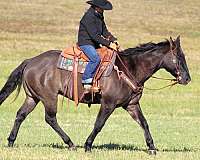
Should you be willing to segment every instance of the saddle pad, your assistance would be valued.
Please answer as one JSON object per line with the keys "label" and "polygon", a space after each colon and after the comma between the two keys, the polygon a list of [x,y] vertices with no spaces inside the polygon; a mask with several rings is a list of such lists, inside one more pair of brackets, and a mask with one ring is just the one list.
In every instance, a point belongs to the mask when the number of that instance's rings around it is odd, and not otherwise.
{"label": "saddle pad", "polygon": [[[64,57],[61,55],[59,55],[59,57],[58,61],[57,66],[59,69],[63,69],[69,71],[73,71],[73,59],[69,59]],[[87,62],[85,62],[81,60],[79,60],[78,63],[78,72],[80,73],[84,73],[86,65],[89,63]]]}
{"label": "saddle pad", "polygon": [[[66,58],[60,54],[59,57],[57,65],[58,68],[61,69],[69,71],[73,71],[73,59],[70,59]],[[107,61],[107,65],[102,65],[100,66],[100,70],[103,70],[101,69],[105,70],[102,76],[106,77],[107,75],[108,77],[113,69],[113,65],[115,61],[116,57],[116,54],[114,53],[109,63]],[[83,74],[85,70],[86,66],[89,63],[84,61],[83,61],[80,59],[79,58],[78,65],[78,72]],[[106,66],[106,70],[105,68]]]}

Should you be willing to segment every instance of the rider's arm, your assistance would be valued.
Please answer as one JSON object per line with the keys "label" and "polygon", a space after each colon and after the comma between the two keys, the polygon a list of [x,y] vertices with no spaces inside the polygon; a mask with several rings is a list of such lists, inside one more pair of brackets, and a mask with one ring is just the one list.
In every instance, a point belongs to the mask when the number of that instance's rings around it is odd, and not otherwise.
{"label": "rider's arm", "polygon": [[109,46],[111,42],[111,41],[106,39],[101,36],[101,33],[99,33],[97,28],[99,27],[95,25],[97,25],[96,22],[95,17],[91,17],[87,19],[87,23],[84,23],[83,21],[85,28],[86,26],[86,29],[88,33],[92,40],[93,40],[98,43],[103,45],[109,47]]}
{"label": "rider's arm", "polygon": [[112,42],[116,41],[118,39],[112,35],[108,30],[104,21],[103,22],[103,37],[105,37],[105,38],[110,40]]}

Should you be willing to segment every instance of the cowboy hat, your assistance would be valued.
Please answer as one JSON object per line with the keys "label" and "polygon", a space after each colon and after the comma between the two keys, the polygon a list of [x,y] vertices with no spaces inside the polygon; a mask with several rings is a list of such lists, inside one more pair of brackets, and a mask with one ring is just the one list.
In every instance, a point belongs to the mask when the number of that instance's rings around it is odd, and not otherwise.
{"label": "cowboy hat", "polygon": [[85,2],[88,3],[88,4],[96,6],[104,10],[112,10],[113,6],[112,6],[111,2],[110,2],[107,0],[92,0]]}

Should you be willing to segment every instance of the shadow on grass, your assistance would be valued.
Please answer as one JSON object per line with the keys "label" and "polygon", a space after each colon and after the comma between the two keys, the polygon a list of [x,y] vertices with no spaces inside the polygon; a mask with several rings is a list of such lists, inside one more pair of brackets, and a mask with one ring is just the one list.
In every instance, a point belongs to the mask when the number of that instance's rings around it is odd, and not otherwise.
{"label": "shadow on grass", "polygon": [[31,147],[29,148],[37,147],[41,148],[39,147],[50,148],[63,149],[69,148],[66,146],[68,145],[55,143],[52,143],[48,144],[25,144],[26,147]]}
{"label": "shadow on grass", "polygon": [[[92,149],[103,150],[124,150],[129,151],[146,152],[147,154],[148,150],[143,148],[132,145],[119,144],[109,143],[110,144],[97,145],[93,145]],[[64,149],[68,149],[68,146],[62,143],[52,143],[48,144],[26,144],[22,145],[25,147],[32,148],[38,148],[42,147],[47,148]],[[158,152],[176,152],[174,153],[181,152],[197,152],[198,150],[199,149],[191,148],[184,147],[182,148],[166,148],[160,149],[162,150],[157,149]],[[82,149],[84,149],[84,146],[77,145],[76,147]],[[16,148],[20,147],[20,145],[14,145],[14,148]],[[7,147],[6,145],[5,147]]]}
{"label": "shadow on grass", "polygon": [[110,144],[97,145],[99,146],[95,145],[91,148],[96,149],[105,150],[103,149],[110,150],[122,150],[137,151],[141,151],[146,152],[147,150],[142,148],[136,147],[138,146],[130,145],[120,144],[108,143]]}
{"label": "shadow on grass", "polygon": [[[101,149],[112,150],[123,150],[134,151],[143,152],[147,152],[149,151],[145,148],[146,149],[132,145],[118,144],[111,143],[109,144],[105,144],[97,146],[95,145],[94,144],[93,149],[98,149],[103,150]],[[161,150],[157,149],[158,152],[176,152],[174,153],[179,152],[197,152],[197,149],[184,147],[182,148],[169,148],[159,149]]]}
{"label": "shadow on grass", "polygon": [[64,149],[68,148],[67,145],[63,144],[54,143],[46,144],[36,144],[32,143],[30,144],[31,143],[27,144],[21,145],[16,144],[12,147],[5,146],[3,147],[14,148],[24,147],[31,148],[51,148],[60,149]]}
{"label": "shadow on grass", "polygon": [[188,148],[184,147],[180,149],[176,148],[168,149],[157,150],[160,152],[196,152],[199,150],[192,148]]}

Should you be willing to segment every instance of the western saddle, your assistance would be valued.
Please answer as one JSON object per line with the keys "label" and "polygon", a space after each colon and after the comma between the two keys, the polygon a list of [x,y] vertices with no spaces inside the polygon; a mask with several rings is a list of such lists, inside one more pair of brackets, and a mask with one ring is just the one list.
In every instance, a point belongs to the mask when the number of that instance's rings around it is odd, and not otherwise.
{"label": "western saddle", "polygon": [[[61,56],[67,59],[73,60],[72,79],[73,77],[73,100],[74,100],[76,105],[78,105],[79,101],[78,92],[79,94],[78,87],[78,72],[82,73],[78,70],[79,62],[79,61],[86,62],[90,61],[89,60],[88,58],[81,49],[77,46],[72,46],[74,47],[69,47],[64,49],[61,54]],[[111,63],[114,56],[116,56],[114,51],[106,47],[102,47],[98,49],[97,50],[97,51],[100,57],[101,61],[99,66],[97,70],[93,79],[93,85],[91,91],[92,95],[94,93],[100,92],[99,83],[99,81],[102,76],[104,72]]]}

